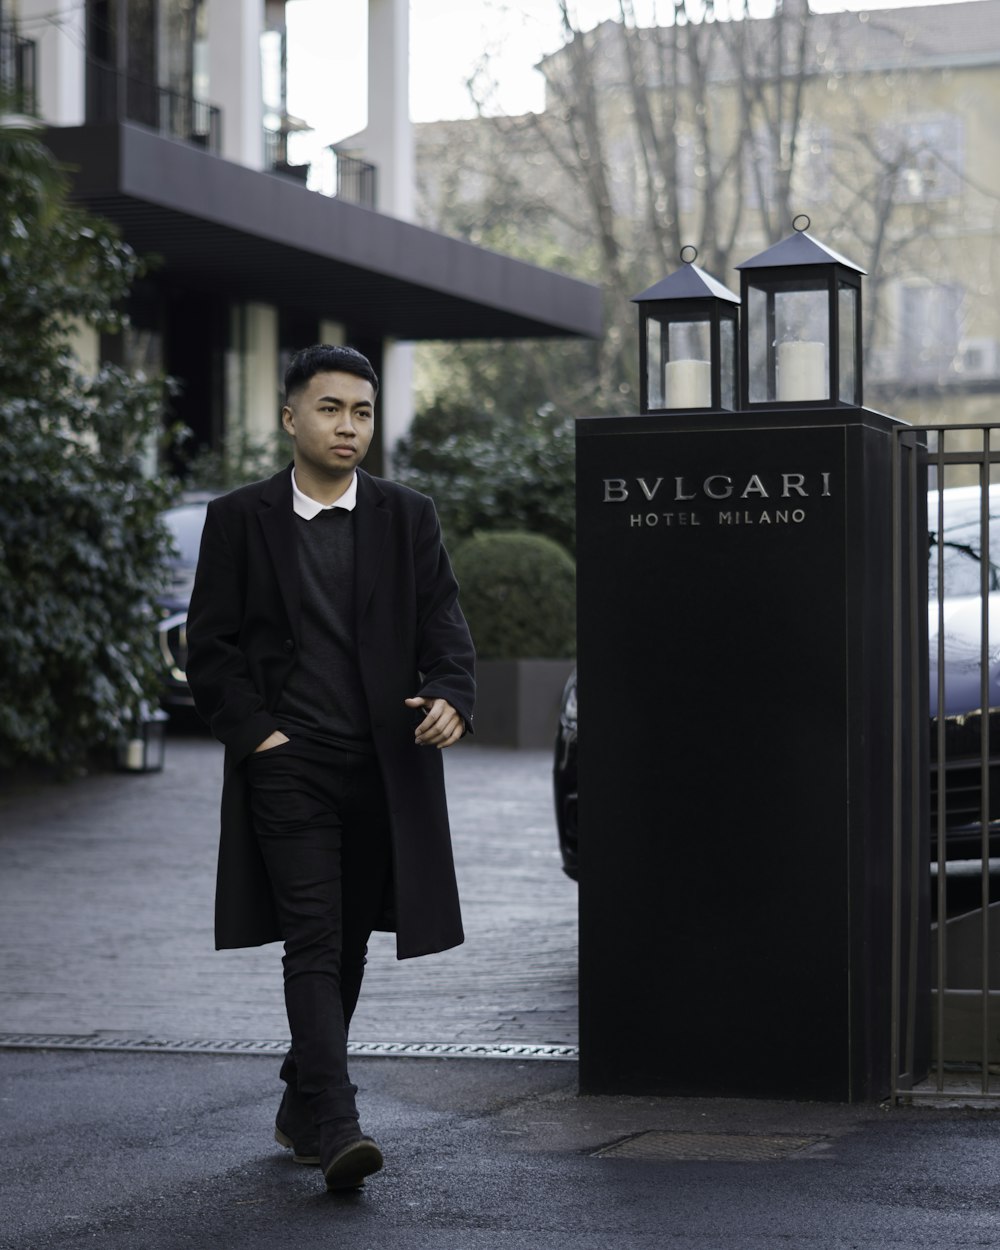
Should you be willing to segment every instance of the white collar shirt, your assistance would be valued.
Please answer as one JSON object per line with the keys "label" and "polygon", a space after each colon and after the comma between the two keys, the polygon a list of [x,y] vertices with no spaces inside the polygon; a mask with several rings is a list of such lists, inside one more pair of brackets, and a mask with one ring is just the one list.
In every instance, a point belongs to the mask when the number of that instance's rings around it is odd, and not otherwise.
{"label": "white collar shirt", "polygon": [[299,489],[293,468],[291,474],[293,501],[293,508],[296,515],[306,520],[311,520],[321,512],[336,508],[353,511],[357,503],[357,493],[358,481],[356,471],[352,476],[351,482],[343,495],[332,504],[323,504],[307,496]]}

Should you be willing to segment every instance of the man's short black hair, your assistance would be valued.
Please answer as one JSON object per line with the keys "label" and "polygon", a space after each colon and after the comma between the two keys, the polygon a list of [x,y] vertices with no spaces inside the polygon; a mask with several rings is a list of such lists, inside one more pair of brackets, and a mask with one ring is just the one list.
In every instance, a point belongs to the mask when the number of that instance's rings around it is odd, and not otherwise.
{"label": "man's short black hair", "polygon": [[351,373],[370,382],[377,397],[379,386],[378,378],[369,360],[360,352],[349,346],[317,344],[298,351],[289,362],[285,374],[285,389],[286,403],[297,392],[307,386],[317,373],[336,372]]}

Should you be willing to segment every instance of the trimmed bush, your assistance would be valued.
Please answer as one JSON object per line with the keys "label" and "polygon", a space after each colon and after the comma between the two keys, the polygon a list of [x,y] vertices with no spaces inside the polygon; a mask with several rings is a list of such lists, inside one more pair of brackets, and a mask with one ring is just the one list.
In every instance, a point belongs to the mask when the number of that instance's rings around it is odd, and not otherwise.
{"label": "trimmed bush", "polygon": [[570,658],[575,655],[575,564],[567,552],[554,541],[541,535],[510,531],[476,534],[456,548],[453,561],[460,588],[460,602],[470,627],[480,659]]}

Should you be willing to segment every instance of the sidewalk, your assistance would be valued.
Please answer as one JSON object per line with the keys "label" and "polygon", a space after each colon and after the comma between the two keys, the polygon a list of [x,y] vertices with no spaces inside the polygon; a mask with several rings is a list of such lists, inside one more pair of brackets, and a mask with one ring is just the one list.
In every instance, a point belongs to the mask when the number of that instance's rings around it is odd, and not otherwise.
{"label": "sidewalk", "polygon": [[[0,1034],[0,1249],[5,1250],[285,1250],[776,1250],[905,1250],[1000,1246],[1000,1125],[995,1112],[673,1098],[579,1097],[574,1062],[539,1059],[354,1058],[365,1126],[382,1144],[387,1166],[358,1196],[326,1196],[316,1169],[296,1166],[271,1140],[278,1091],[276,1059],[249,1053],[162,1053],[166,1044],[211,1039],[277,1051],[285,1035],[277,947],[218,954],[211,949],[211,913],[220,750],[204,737],[173,738],[163,775],[106,777],[0,798]],[[468,943],[443,956],[397,964],[388,937],[376,943],[354,1033],[358,1041],[564,1047],[576,1043],[575,888],[560,872],[552,822],[547,752],[517,753],[463,745],[446,757]],[[161,1054],[11,1047],[10,1038],[30,1033],[109,1044],[160,1043]]]}
{"label": "sidewalk", "polygon": [[[0,1032],[162,1039],[283,1039],[288,1037],[281,992],[280,946],[216,953],[211,932],[222,749],[206,736],[189,733],[169,740],[165,769],[161,774],[101,776],[0,800]],[[576,889],[560,870],[551,801],[550,754],[480,748],[463,743],[446,754],[450,809],[467,935],[464,946],[431,958],[397,962],[391,935],[374,934],[364,992],[351,1033],[358,1042],[576,1044]]]}

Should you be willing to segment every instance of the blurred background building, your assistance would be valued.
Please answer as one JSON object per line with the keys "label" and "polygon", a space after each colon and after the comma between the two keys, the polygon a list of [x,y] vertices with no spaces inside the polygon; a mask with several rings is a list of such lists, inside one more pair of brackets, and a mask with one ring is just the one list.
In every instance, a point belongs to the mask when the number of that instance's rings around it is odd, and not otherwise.
{"label": "blurred background building", "polygon": [[370,462],[376,471],[410,419],[409,341],[599,335],[601,293],[583,283],[413,224],[413,151],[408,109],[408,0],[370,0],[368,12],[369,99],[365,132],[324,155],[324,168],[315,171],[292,160],[289,139],[306,125],[287,109],[287,40],[282,0],[0,0],[0,80],[9,103],[46,124],[45,141],[72,170],[74,197],[119,226],[125,239],[152,263],[133,294],[128,334],[105,340],[81,330],[76,348],[83,361],[114,360],[129,368],[170,374],[181,384],[172,415],[194,431],[193,448],[268,441],[278,427],[283,369],[292,350],[316,341],[349,342],[368,354],[383,378],[380,431]]}
{"label": "blurred background building", "polygon": [[520,238],[525,256],[562,265],[605,286],[607,314],[602,387],[623,412],[635,408],[635,331],[629,297],[676,268],[683,244],[699,248],[698,264],[737,290],[736,264],[788,234],[797,213],[809,214],[814,234],[865,268],[866,403],[914,422],[994,420],[1000,365],[1000,0],[838,13],[811,13],[804,0],[784,0],[769,17],[755,18],[735,4],[737,20],[714,20],[714,5],[681,3],[671,26],[640,27],[630,14],[587,31],[568,28],[565,46],[541,62],[547,100],[542,113],[423,124],[417,127],[418,217],[424,224],[492,245]]}

